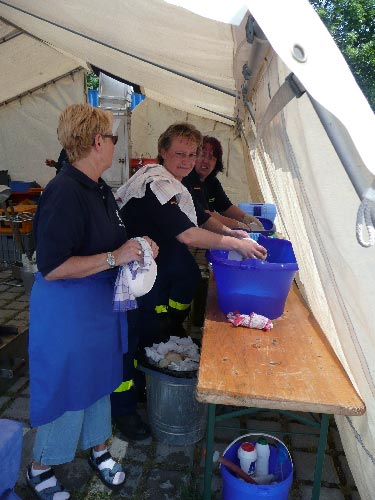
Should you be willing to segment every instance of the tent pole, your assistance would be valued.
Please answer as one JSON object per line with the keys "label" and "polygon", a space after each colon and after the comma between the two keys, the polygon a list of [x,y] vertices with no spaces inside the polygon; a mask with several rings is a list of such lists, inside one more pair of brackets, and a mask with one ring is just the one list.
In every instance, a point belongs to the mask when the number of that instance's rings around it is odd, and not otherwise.
{"label": "tent pole", "polygon": [[375,191],[369,187],[374,181],[374,177],[366,167],[363,162],[351,138],[346,129],[337,118],[312,97],[308,92],[306,92],[311,102],[313,107],[319,118],[340,160],[358,195],[361,200],[364,198],[375,199]]}

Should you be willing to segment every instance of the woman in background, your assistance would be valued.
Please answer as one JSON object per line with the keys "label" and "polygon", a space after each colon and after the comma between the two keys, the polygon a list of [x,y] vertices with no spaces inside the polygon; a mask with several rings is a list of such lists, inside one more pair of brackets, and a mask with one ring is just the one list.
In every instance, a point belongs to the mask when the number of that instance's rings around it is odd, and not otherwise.
{"label": "woman in background", "polygon": [[223,154],[222,147],[219,141],[215,137],[204,136],[201,150],[197,156],[195,167],[188,176],[183,179],[183,183],[192,195],[194,201],[202,206],[204,210],[223,224],[231,228],[241,228],[246,230],[253,229],[249,224],[255,224],[259,229],[263,229],[261,222],[254,216],[247,214],[232,203],[226,194],[220,182],[217,178],[217,174],[224,169],[222,160]]}

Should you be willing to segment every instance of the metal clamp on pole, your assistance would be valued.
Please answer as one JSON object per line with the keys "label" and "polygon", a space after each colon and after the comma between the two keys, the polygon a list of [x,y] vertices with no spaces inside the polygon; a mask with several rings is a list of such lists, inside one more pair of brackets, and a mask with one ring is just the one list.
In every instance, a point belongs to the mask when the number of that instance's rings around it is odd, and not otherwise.
{"label": "metal clamp on pole", "polygon": [[251,72],[247,64],[245,62],[242,69],[242,73],[244,78],[244,82],[241,88],[242,92],[243,102],[247,109],[250,115],[253,122],[255,123],[255,113],[253,108],[248,98],[248,86],[247,84],[250,78],[251,74]]}
{"label": "metal clamp on pole", "polygon": [[286,78],[283,84],[279,88],[272,98],[257,129],[257,136],[254,147],[255,148],[257,147],[265,129],[275,116],[294,98],[300,98],[305,93],[305,89],[296,76],[291,72]]}

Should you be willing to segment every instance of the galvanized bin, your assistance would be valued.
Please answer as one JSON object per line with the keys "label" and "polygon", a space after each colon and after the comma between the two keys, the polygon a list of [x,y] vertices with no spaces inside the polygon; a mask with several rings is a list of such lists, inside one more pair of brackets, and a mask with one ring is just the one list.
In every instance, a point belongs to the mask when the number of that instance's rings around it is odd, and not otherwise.
{"label": "galvanized bin", "polygon": [[139,368],[146,373],[147,405],[149,421],[154,438],[161,442],[176,446],[182,446],[196,443],[204,437],[206,428],[207,416],[207,405],[198,402],[195,397],[195,392],[197,380],[196,376],[188,378],[181,377],[182,372],[175,372],[179,376],[168,375],[159,371],[139,366]]}

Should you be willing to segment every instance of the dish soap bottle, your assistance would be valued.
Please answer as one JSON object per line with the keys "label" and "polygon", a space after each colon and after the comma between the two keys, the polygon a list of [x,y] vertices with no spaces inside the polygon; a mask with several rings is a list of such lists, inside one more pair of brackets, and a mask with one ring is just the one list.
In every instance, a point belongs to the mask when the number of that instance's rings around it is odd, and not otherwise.
{"label": "dish soap bottle", "polygon": [[269,471],[269,465],[270,449],[269,445],[267,441],[264,437],[258,439],[255,447],[257,452],[257,458],[255,474],[257,476],[263,476],[268,475]]}

